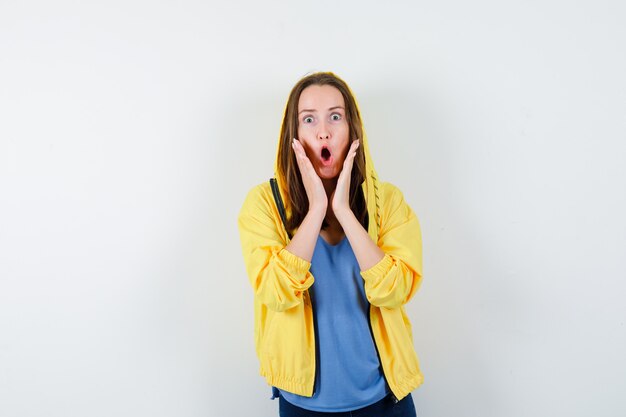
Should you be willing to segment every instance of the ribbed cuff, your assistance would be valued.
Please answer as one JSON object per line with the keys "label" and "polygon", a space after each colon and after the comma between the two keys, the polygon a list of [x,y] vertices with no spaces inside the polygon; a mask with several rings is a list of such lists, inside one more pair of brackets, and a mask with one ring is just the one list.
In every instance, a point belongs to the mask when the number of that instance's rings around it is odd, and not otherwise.
{"label": "ribbed cuff", "polygon": [[297,289],[303,290],[308,288],[313,282],[313,276],[309,272],[312,263],[288,251],[287,249],[283,248],[278,254],[278,258],[282,261],[289,274],[294,277],[298,277],[298,282],[294,282],[295,285],[302,285]]}
{"label": "ribbed cuff", "polygon": [[361,271],[361,275],[365,281],[374,282],[384,277],[390,269],[392,267],[393,261],[392,257],[388,254],[385,254],[383,258],[377,263],[375,265],[364,271]]}

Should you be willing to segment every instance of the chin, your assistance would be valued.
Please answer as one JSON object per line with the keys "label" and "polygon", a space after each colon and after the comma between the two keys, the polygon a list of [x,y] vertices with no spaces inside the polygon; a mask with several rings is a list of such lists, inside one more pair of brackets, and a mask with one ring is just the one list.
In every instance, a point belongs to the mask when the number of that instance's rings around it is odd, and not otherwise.
{"label": "chin", "polygon": [[330,180],[338,177],[340,173],[340,170],[336,170],[331,167],[322,167],[317,170],[317,172],[318,176],[322,179]]}

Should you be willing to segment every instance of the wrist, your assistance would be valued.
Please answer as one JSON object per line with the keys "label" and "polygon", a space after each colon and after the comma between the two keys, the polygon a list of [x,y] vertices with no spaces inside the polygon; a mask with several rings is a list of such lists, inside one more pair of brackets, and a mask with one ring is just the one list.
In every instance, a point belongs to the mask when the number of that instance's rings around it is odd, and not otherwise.
{"label": "wrist", "polygon": [[313,206],[309,208],[308,213],[310,215],[316,217],[314,218],[319,218],[323,220],[325,217],[327,212],[327,208],[322,206]]}
{"label": "wrist", "polygon": [[347,219],[352,218],[350,217],[355,217],[354,214],[350,208],[346,208],[344,209],[334,210],[334,214],[337,220],[341,223],[342,223]]}

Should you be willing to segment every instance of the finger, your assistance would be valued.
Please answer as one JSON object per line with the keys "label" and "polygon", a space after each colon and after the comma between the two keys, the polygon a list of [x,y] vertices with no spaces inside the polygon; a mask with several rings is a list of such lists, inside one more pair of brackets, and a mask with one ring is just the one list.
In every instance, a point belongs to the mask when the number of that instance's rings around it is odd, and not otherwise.
{"label": "finger", "polygon": [[350,149],[347,156],[346,160],[351,159],[353,159],[356,155],[359,144],[358,140],[356,140],[352,142]]}
{"label": "finger", "polygon": [[356,156],[356,150],[351,150],[347,156],[344,161],[344,166],[350,164],[352,164]]}
{"label": "finger", "polygon": [[308,159],[308,158],[300,141],[294,138],[293,142],[294,144],[294,148],[297,154],[303,159]]}
{"label": "finger", "polygon": [[292,141],[292,149],[293,149],[296,156],[300,156],[299,149],[297,145],[297,140],[294,138]]}
{"label": "finger", "polygon": [[300,165],[300,156],[296,146],[295,142],[292,142],[291,146],[292,146],[293,151],[297,161],[298,165]]}
{"label": "finger", "polygon": [[314,179],[317,175],[314,168],[312,163],[306,154],[302,145],[298,140],[294,138],[292,143],[294,150],[296,154],[298,165],[301,175]]}
{"label": "finger", "polygon": [[359,143],[357,141],[353,146],[352,150],[352,154],[355,155],[356,155],[357,151],[359,147]]}
{"label": "finger", "polygon": [[310,165],[310,161],[304,150],[301,143],[298,140],[294,140],[294,149],[301,162],[306,166]]}
{"label": "finger", "polygon": [[297,149],[297,145],[293,144],[292,142],[292,146],[295,155],[298,168],[301,174],[306,174],[307,169],[306,164],[300,151]]}
{"label": "finger", "polygon": [[294,139],[292,143],[292,147],[299,161],[304,161],[302,160],[308,159],[305,152],[304,152],[301,144],[298,140]]}

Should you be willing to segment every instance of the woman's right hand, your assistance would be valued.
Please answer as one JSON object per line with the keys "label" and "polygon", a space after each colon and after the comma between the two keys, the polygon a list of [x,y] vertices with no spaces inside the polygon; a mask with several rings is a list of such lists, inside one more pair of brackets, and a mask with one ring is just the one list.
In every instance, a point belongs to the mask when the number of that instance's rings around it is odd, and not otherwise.
{"label": "woman's right hand", "polygon": [[309,202],[309,211],[317,210],[325,216],[328,204],[328,200],[324,186],[320,178],[317,174],[310,160],[307,156],[305,150],[300,141],[294,138],[292,141],[292,147],[294,150],[304,186]]}

